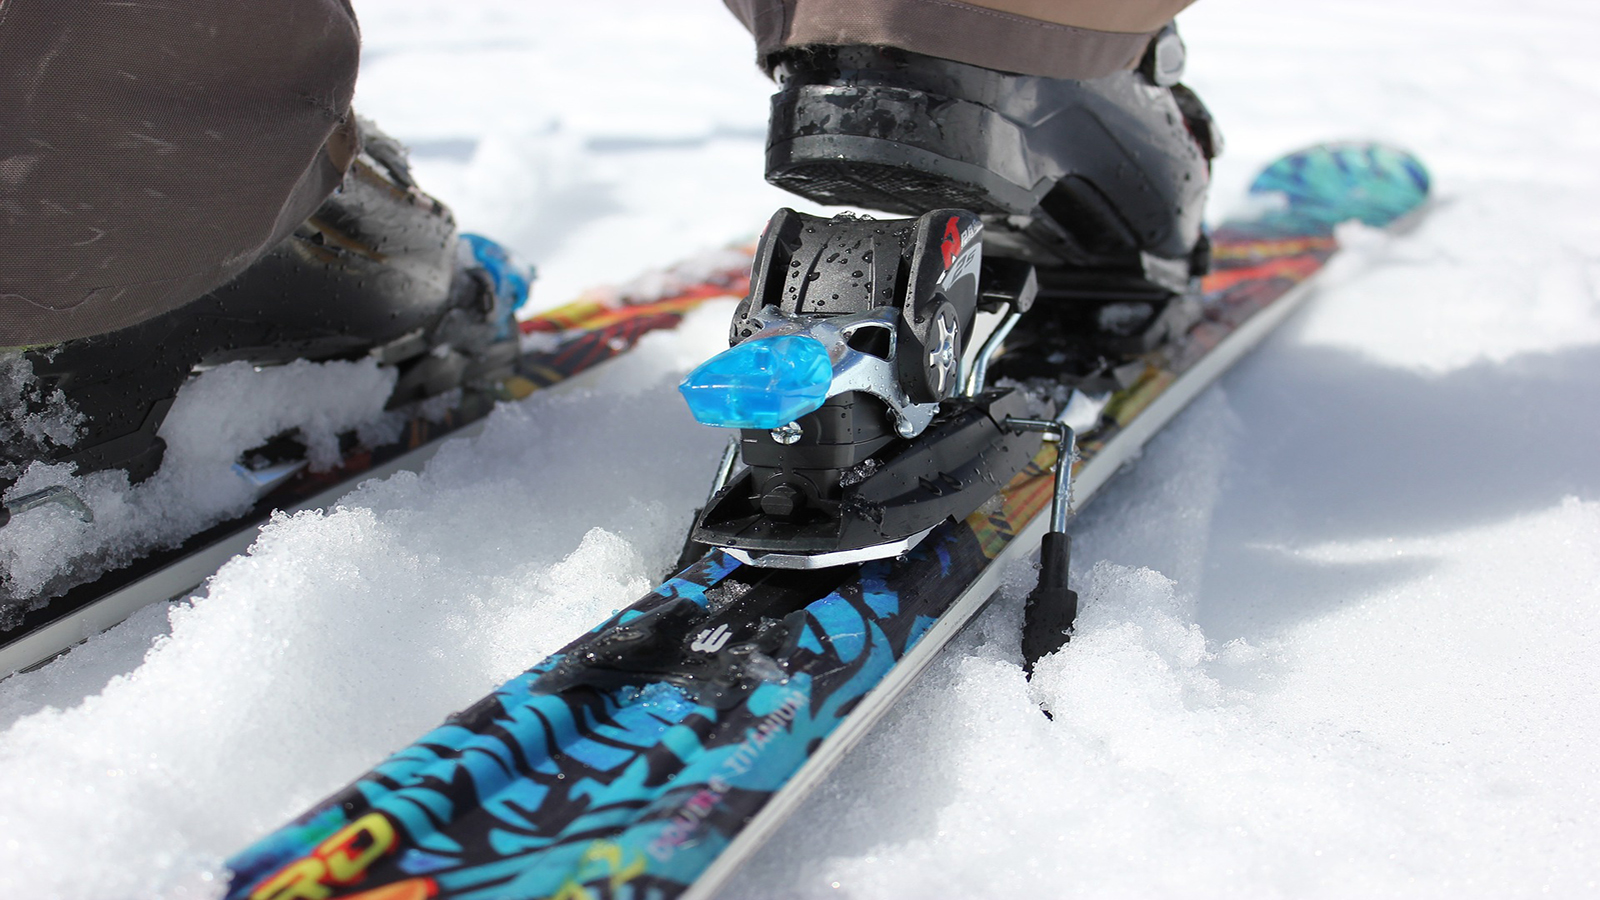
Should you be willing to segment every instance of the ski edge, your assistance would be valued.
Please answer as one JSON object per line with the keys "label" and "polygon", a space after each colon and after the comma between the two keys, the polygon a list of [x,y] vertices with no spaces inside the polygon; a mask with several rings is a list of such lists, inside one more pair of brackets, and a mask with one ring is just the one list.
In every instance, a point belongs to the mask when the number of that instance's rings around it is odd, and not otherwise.
{"label": "ski edge", "polygon": [[[888,674],[761,809],[684,893],[679,900],[711,900],[740,866],[759,850],[884,716],[949,643],[989,604],[1010,564],[1035,553],[1047,527],[1047,514],[1036,514],[970,584],[916,646]],[[1079,510],[1172,419],[1274,331],[1316,291],[1317,275],[1312,275],[1242,323],[1107,442],[1074,477],[1073,515]]]}

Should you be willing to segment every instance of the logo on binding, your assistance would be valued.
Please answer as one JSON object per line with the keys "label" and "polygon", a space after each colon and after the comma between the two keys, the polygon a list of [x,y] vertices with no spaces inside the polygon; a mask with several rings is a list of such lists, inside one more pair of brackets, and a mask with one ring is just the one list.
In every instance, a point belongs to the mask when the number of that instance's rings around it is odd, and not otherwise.
{"label": "logo on binding", "polygon": [[941,252],[945,269],[949,269],[961,251],[963,242],[959,227],[959,218],[952,216],[947,222],[941,244]]}

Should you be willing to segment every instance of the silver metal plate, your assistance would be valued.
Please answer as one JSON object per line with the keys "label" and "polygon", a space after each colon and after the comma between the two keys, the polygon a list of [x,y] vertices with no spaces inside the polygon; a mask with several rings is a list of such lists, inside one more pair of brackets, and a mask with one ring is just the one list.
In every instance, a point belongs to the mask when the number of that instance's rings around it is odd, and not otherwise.
{"label": "silver metal plate", "polygon": [[900,540],[863,548],[818,554],[793,554],[777,552],[753,551],[724,547],[723,551],[741,563],[761,568],[800,570],[820,569],[860,563],[880,559],[896,557],[912,549],[930,534],[934,528],[930,528]]}

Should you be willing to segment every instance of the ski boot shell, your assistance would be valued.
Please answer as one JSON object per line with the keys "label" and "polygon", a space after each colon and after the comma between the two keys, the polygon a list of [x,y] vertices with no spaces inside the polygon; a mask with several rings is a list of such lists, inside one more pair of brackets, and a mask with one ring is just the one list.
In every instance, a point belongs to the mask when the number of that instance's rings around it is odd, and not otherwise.
{"label": "ski boot shell", "polygon": [[156,472],[165,448],[157,432],[179,389],[195,370],[241,360],[263,365],[372,356],[400,370],[390,407],[438,395],[470,381],[506,372],[517,352],[511,311],[527,296],[527,279],[513,277],[503,251],[481,238],[459,236],[450,210],[415,187],[398,144],[369,129],[365,148],[340,187],[301,227],[233,281],[176,310],[119,331],[22,351],[8,361],[22,394],[5,414],[21,419],[62,405],[77,431],[70,440],[12,439],[25,429],[10,427],[0,450],[0,487],[15,479],[31,460],[75,464],[77,474],[123,468],[134,483]]}
{"label": "ski boot shell", "polygon": [[781,90],[773,97],[766,162],[768,181],[814,201],[916,215],[935,207],[963,207],[982,213],[988,227],[987,253],[1030,261],[1040,268],[1041,295],[1189,290],[1191,277],[1204,273],[1209,261],[1201,223],[1211,157],[1220,149],[1220,136],[1199,98],[1178,82],[1183,66],[1183,45],[1170,27],[1157,38],[1140,67],[1089,82],[1011,74],[884,47],[819,47],[786,52],[775,62]]}

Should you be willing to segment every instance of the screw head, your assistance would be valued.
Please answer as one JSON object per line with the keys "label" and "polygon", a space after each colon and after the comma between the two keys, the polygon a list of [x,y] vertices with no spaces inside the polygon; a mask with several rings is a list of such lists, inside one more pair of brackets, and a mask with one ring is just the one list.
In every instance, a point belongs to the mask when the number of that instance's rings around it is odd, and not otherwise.
{"label": "screw head", "polygon": [[769,516],[783,518],[791,517],[804,508],[806,503],[805,495],[800,489],[790,484],[784,483],[774,486],[761,497],[760,506],[763,513]]}
{"label": "screw head", "polygon": [[797,422],[791,422],[770,431],[770,436],[775,442],[782,445],[791,445],[798,442],[802,436],[802,430]]}
{"label": "screw head", "polygon": [[947,305],[939,310],[928,351],[927,363],[932,390],[935,396],[941,398],[947,396],[954,380],[958,364],[957,345],[959,326],[952,310]]}

